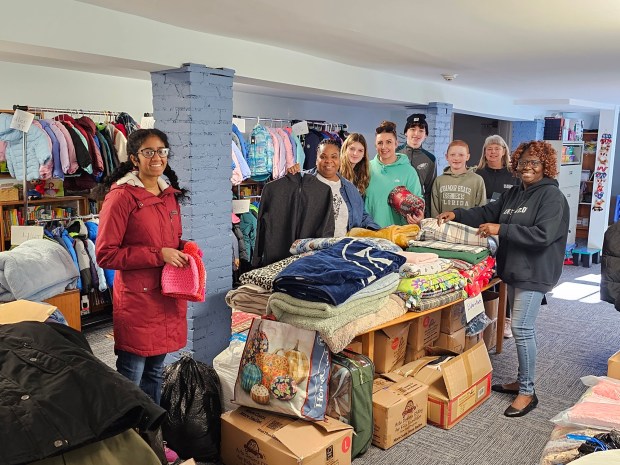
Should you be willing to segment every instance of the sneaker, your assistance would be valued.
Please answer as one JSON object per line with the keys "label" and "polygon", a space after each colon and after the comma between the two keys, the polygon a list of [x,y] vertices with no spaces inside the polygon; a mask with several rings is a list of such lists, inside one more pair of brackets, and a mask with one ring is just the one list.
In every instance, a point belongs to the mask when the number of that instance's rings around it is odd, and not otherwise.
{"label": "sneaker", "polygon": [[513,336],[511,328],[511,319],[506,317],[504,327],[504,332],[503,334],[504,338],[512,338]]}

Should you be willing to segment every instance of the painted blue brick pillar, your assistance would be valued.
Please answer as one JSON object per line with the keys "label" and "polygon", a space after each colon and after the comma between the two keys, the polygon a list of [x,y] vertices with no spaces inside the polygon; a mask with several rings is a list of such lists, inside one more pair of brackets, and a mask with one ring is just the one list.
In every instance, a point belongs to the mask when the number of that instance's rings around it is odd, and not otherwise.
{"label": "painted blue brick pillar", "polygon": [[448,146],[451,140],[453,105],[448,103],[432,102],[425,106],[414,107],[412,113],[425,113],[429,129],[429,134],[421,147],[434,154],[437,160],[436,166],[438,174],[441,174],[447,163],[445,156]]}
{"label": "painted blue brick pillar", "polygon": [[[172,154],[170,165],[178,176],[180,185],[190,190],[190,201],[181,208],[184,238],[196,241],[204,253],[203,259],[207,273],[207,293],[205,303],[188,303],[188,338],[186,350],[192,352],[195,359],[208,363],[228,345],[231,329],[231,313],[223,298],[232,285],[231,190],[231,153],[232,89],[234,71],[229,69],[215,69],[195,64],[184,64],[181,68],[151,73],[155,126],[169,136]],[[179,354],[173,354],[166,359],[170,363]]]}
{"label": "painted blue brick pillar", "polygon": [[523,142],[534,140],[542,140],[544,135],[544,119],[537,119],[533,121],[516,121],[512,122],[511,151],[513,151]]}

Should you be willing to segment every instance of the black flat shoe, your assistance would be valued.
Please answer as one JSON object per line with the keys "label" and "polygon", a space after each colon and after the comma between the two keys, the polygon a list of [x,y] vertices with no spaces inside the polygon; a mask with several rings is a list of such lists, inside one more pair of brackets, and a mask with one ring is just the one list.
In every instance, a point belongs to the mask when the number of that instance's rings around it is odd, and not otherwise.
{"label": "black flat shoe", "polygon": [[492,385],[491,390],[495,392],[507,394],[518,394],[520,390],[516,389],[508,389],[503,386],[505,385],[499,384],[494,384],[496,385]]}
{"label": "black flat shoe", "polygon": [[525,415],[535,408],[538,404],[538,399],[535,393],[534,393],[530,402],[530,403],[521,409],[515,409],[514,407],[510,406],[505,410],[504,415],[511,418],[516,417],[521,417]]}

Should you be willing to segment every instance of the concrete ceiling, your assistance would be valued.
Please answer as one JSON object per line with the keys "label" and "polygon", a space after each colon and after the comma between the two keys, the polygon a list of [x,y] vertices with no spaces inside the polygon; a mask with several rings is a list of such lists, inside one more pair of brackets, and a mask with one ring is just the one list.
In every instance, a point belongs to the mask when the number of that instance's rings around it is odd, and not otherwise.
{"label": "concrete ceiling", "polygon": [[[440,74],[459,74],[452,84],[505,96],[530,104],[555,99],[559,108],[563,101],[579,100],[581,105],[596,107],[620,104],[619,72],[620,68],[620,3],[607,0],[591,0],[586,3],[574,0],[556,0],[511,2],[491,0],[441,0],[437,1],[395,0],[382,4],[365,0],[341,0],[337,2],[314,0],[305,4],[270,0],[174,0],[80,0],[86,3],[201,32],[246,40],[292,50],[337,62],[435,82],[444,81]],[[136,36],[157,34],[157,31],[136,31]]]}

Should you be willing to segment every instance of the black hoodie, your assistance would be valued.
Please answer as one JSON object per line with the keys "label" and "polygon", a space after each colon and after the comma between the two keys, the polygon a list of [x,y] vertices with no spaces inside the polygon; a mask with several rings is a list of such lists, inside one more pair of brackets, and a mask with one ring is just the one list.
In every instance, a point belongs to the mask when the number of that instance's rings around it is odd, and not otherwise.
{"label": "black hoodie", "polygon": [[526,189],[522,185],[513,187],[502,194],[498,200],[480,207],[454,210],[455,221],[476,227],[483,223],[493,223],[500,224],[499,245],[497,252],[497,271],[500,278],[508,284],[518,288],[543,292],[548,292],[556,285],[561,275],[568,232],[569,216],[569,206],[555,179],[546,177]]}

